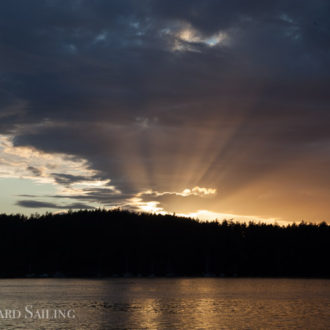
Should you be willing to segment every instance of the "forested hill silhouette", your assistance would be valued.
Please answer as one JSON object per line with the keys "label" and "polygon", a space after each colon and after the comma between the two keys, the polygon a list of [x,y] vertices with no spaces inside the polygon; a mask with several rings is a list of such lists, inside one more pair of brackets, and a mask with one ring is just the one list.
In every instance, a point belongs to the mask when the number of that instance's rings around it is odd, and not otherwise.
{"label": "forested hill silhouette", "polygon": [[271,224],[241,223],[229,221],[217,222],[204,222],[175,216],[133,213],[119,210],[72,211],[66,214],[50,214],[27,217],[20,215],[0,215],[0,240],[1,250],[0,277],[65,276],[184,276],[259,276],[330,277],[329,253],[330,249],[330,226],[325,223],[317,224],[302,223],[298,225],[293,224],[285,227]]}

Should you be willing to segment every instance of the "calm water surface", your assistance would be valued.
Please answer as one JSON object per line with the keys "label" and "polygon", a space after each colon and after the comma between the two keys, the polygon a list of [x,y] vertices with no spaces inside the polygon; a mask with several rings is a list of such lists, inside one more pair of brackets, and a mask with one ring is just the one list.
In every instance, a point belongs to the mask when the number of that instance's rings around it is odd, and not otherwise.
{"label": "calm water surface", "polygon": [[[21,311],[22,317],[15,319],[0,319],[0,328],[19,329],[215,329],[330,329],[330,280],[262,279],[221,279],[217,278],[175,279],[117,279],[100,280],[62,279],[18,279],[0,280],[0,310],[4,314],[6,309],[15,309]],[[35,312],[48,309],[51,317],[54,309],[68,310],[74,309],[76,319],[39,319]],[[34,320],[24,310],[28,304],[34,315]]]}

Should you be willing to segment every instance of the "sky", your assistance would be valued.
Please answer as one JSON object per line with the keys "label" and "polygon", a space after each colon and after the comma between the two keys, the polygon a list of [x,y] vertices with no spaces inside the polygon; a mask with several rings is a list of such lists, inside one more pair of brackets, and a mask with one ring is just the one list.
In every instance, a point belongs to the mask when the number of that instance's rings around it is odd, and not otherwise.
{"label": "sky", "polygon": [[247,0],[85,0],[3,0],[0,6],[0,212],[10,213],[61,212],[71,209],[113,208],[118,207],[131,210],[184,215],[206,219],[262,220],[267,222],[330,221],[330,2],[326,0],[281,0],[275,1]]}

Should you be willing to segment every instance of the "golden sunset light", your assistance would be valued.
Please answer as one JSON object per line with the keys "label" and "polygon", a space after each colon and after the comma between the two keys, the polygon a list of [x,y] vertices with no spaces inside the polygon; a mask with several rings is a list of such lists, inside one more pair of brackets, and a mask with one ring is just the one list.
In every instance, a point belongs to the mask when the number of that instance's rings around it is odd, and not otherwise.
{"label": "golden sunset light", "polygon": [[0,246],[0,329],[316,329],[330,329],[329,307],[330,303],[330,102],[330,0],[279,0],[275,1],[231,0],[1,0],[0,5]]}

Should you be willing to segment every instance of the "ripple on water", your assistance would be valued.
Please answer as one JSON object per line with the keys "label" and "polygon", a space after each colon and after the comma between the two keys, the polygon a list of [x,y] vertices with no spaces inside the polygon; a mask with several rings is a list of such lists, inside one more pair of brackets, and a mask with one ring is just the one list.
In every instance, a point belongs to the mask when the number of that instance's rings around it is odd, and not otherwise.
{"label": "ripple on water", "polygon": [[128,281],[116,278],[105,280],[57,279],[22,279],[0,280],[0,290],[1,294],[0,309],[11,308],[22,310],[27,304],[39,309],[48,309],[75,310],[76,319],[32,319],[0,320],[0,328],[13,329],[111,329],[144,328],[178,329],[253,328],[287,328],[320,329],[330,328],[330,280],[278,279],[247,279],[203,278],[187,279],[183,278],[149,279],[140,278]]}

